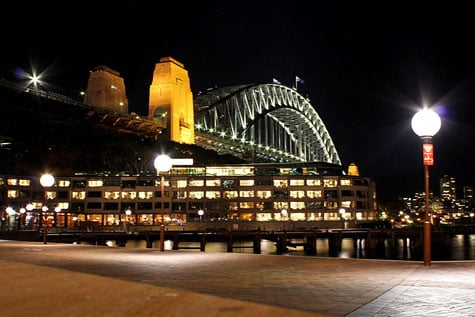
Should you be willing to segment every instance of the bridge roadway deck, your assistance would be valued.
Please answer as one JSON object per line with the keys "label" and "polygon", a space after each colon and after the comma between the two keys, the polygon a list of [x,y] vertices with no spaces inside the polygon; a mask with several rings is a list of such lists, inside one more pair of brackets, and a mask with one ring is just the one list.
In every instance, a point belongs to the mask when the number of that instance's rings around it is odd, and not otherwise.
{"label": "bridge roadway deck", "polygon": [[93,316],[198,316],[246,316],[250,317],[281,316],[346,316],[350,317],[371,316],[427,316],[460,317],[475,316],[475,261],[432,262],[432,266],[424,266],[421,262],[243,254],[239,253],[212,253],[185,251],[171,251],[161,252],[155,249],[115,248],[93,245],[0,240],[0,289],[2,296],[2,316]]}

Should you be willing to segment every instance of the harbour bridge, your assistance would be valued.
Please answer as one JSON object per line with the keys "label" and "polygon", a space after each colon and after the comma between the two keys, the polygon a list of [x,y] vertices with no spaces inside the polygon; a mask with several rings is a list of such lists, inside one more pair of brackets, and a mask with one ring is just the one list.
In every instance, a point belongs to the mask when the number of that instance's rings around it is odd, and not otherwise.
{"label": "harbour bridge", "polygon": [[[323,162],[341,165],[340,158],[330,135],[323,121],[308,99],[299,94],[296,89],[279,84],[250,84],[211,89],[194,97],[195,142],[198,146],[218,152],[230,154],[249,161],[276,162]],[[16,92],[14,106],[28,107],[28,99],[18,101],[18,98],[40,98],[47,101],[41,103],[41,107],[36,107],[34,111],[40,111],[67,116],[78,116],[85,120],[91,120],[96,124],[121,131],[159,140],[165,130],[149,119],[131,114],[118,113],[86,103],[82,100],[66,96],[38,87],[34,87],[0,78],[0,88]],[[3,102],[2,107],[7,107],[10,102]],[[25,105],[19,105],[19,101]]]}

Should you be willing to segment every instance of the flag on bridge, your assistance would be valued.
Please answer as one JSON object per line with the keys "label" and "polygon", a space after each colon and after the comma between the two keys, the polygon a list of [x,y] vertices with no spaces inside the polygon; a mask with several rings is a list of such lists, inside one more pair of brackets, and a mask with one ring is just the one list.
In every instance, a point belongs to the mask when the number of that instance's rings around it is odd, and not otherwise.
{"label": "flag on bridge", "polygon": [[281,84],[281,82],[274,78],[273,79],[273,83],[276,84]]}
{"label": "flag on bridge", "polygon": [[303,84],[304,82],[305,81],[298,76],[295,76],[295,89],[296,91],[298,87],[298,83],[302,83]]}

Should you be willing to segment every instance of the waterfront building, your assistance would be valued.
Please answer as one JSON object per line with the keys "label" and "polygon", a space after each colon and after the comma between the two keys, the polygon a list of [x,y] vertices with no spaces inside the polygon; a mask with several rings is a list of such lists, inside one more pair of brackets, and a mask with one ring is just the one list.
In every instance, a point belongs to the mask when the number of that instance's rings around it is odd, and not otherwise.
{"label": "waterfront building", "polygon": [[[40,224],[41,208],[45,205],[49,207],[48,217],[54,227],[76,228],[85,222],[97,226],[112,226],[126,223],[138,225],[157,225],[163,222],[169,225],[184,225],[188,222],[198,221],[217,222],[242,221],[256,222],[277,221],[314,222],[321,228],[339,228],[344,221],[352,226],[358,223],[376,220],[376,191],[374,182],[368,177],[348,174],[343,166],[326,163],[260,163],[216,166],[174,166],[164,177],[163,201],[161,195],[161,177],[156,175],[131,175],[127,176],[93,175],[55,176],[55,184],[48,188],[41,187],[38,176],[0,176],[1,206],[3,214],[8,206],[16,211],[17,225],[34,229]],[[19,213],[30,203],[34,208],[29,212]]]}

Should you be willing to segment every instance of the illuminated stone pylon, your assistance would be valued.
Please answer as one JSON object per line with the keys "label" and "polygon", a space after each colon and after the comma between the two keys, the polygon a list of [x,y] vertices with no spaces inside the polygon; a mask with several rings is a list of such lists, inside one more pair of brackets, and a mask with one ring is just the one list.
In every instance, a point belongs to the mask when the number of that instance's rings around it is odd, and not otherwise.
{"label": "illuminated stone pylon", "polygon": [[156,65],[154,70],[152,83],[150,87],[149,104],[149,118],[161,127],[165,128],[171,140],[180,143],[194,144],[194,119],[193,96],[191,91],[188,73],[183,64],[179,62],[171,57],[163,57]]}
{"label": "illuminated stone pylon", "polygon": [[90,72],[87,88],[84,101],[87,104],[106,109],[106,110],[123,114],[128,114],[128,100],[126,96],[126,92],[124,80],[120,75],[120,73],[105,66],[97,66],[94,70]]}

